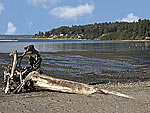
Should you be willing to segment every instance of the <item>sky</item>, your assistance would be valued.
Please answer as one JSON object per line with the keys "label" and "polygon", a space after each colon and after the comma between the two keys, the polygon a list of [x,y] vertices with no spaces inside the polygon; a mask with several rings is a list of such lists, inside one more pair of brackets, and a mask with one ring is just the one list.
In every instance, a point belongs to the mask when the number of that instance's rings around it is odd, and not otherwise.
{"label": "sky", "polygon": [[54,28],[57,28],[61,26],[83,25],[90,24],[106,22],[114,22],[119,21],[130,22],[137,21],[140,19],[150,19],[150,12],[149,14],[150,9],[149,4],[150,4],[150,0],[0,0],[0,34],[3,35],[18,35],[31,34],[31,35],[39,32],[40,31],[44,31],[42,32],[48,31]]}

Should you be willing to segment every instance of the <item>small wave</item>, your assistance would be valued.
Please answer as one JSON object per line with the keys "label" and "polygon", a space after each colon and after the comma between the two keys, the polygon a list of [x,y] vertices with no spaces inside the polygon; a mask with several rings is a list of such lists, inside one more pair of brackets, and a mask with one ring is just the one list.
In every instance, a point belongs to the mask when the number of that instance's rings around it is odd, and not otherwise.
{"label": "small wave", "polygon": [[15,42],[19,40],[17,40],[0,40],[0,42]]}

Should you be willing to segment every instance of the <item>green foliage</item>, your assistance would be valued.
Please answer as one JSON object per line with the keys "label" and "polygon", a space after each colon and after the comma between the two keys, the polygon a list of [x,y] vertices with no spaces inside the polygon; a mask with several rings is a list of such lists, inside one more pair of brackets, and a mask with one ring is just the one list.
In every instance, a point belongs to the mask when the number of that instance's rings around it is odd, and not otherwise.
{"label": "green foliage", "polygon": [[39,32],[39,34],[35,34],[34,38],[35,37],[43,37],[50,38],[75,39],[87,39],[94,40],[92,39],[109,40],[134,40],[138,39],[140,40],[145,38],[146,37],[150,37],[150,20],[145,19],[143,20],[139,19],[139,21],[137,22],[118,22],[110,23],[112,22],[106,23],[108,22],[102,23],[98,23],[86,25],[82,25],[76,26],[77,25],[70,27],[66,26],[62,26],[58,28],[50,30],[50,31],[45,32],[45,35],[43,32]]}

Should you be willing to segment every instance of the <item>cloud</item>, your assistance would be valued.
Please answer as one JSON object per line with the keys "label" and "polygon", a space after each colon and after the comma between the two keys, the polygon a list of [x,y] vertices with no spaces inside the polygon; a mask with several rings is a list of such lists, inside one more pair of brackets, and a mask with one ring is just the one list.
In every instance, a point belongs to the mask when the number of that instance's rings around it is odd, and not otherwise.
{"label": "cloud", "polygon": [[60,1],[61,0],[28,0],[28,3],[31,4],[36,7],[38,6],[42,6],[44,8],[48,8],[50,6],[48,5],[53,5]]}
{"label": "cloud", "polygon": [[44,4],[49,0],[28,0],[28,2],[34,6],[38,6],[39,5]]}
{"label": "cloud", "polygon": [[30,29],[33,25],[33,23],[29,21],[27,21],[28,26]]}
{"label": "cloud", "polygon": [[2,3],[0,3],[0,15],[4,9],[4,7]]}
{"label": "cloud", "polygon": [[8,28],[6,33],[4,34],[10,35],[14,34],[16,30],[16,27],[10,22],[8,22]]}
{"label": "cloud", "polygon": [[136,22],[140,19],[136,16],[135,17],[133,13],[131,13],[127,15],[127,18],[124,18],[120,21],[125,22]]}
{"label": "cloud", "polygon": [[92,5],[87,4],[83,5],[80,5],[74,8],[74,7],[67,6],[59,7],[55,8],[48,13],[51,14],[57,17],[65,19],[77,19],[78,16],[82,16],[86,14],[92,14],[93,11],[95,7]]}

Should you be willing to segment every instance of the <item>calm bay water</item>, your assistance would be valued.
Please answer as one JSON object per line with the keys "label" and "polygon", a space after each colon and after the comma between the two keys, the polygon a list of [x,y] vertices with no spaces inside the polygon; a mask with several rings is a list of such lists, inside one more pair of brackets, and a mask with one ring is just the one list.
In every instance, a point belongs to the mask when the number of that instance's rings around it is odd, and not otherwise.
{"label": "calm bay water", "polygon": [[23,52],[24,50],[23,48],[28,45],[33,44],[37,50],[38,50],[41,52],[49,52],[66,51],[132,51],[130,50],[141,51],[150,50],[150,42],[141,42],[119,41],[102,41],[84,40],[55,40],[37,39],[6,39],[1,39],[0,42],[0,53],[8,53],[13,51],[14,50],[18,50],[18,52]]}

